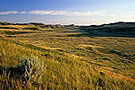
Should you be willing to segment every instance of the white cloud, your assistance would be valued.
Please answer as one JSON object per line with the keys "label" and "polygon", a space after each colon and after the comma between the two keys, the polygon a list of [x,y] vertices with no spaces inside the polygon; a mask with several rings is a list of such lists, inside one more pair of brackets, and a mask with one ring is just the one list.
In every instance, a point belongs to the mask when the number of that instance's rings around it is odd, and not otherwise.
{"label": "white cloud", "polygon": [[106,12],[100,11],[93,12],[87,11],[89,12],[72,12],[68,14],[70,15],[81,16],[85,16],[98,15],[102,15]]}
{"label": "white cloud", "polygon": [[74,16],[86,16],[99,15],[101,16],[102,14],[102,16],[106,14],[105,13],[104,11],[97,11],[93,12],[87,11],[89,12],[84,12],[74,11],[76,12],[70,11],[53,11],[39,10],[33,10],[31,11],[19,11],[21,12],[16,11],[12,11],[0,12],[0,15],[4,15],[13,14],[30,14],[43,15],[61,15]]}
{"label": "white cloud", "polygon": [[28,13],[32,14],[45,15],[62,15],[75,16],[85,16],[98,15],[102,15],[106,12],[101,11],[89,12],[91,11],[85,12],[76,12],[62,11],[51,11],[37,10],[33,10]]}
{"label": "white cloud", "polygon": [[12,14],[16,14],[20,12],[17,11],[8,11],[4,12],[0,12],[0,15],[5,15]]}
{"label": "white cloud", "polygon": [[53,11],[52,15],[67,15],[69,13],[66,11]]}
{"label": "white cloud", "polygon": [[34,14],[45,15],[52,14],[54,12],[52,11],[47,11],[37,10],[33,10],[28,12],[30,14]]}
{"label": "white cloud", "polygon": [[23,14],[28,13],[25,11],[22,11],[18,13]]}

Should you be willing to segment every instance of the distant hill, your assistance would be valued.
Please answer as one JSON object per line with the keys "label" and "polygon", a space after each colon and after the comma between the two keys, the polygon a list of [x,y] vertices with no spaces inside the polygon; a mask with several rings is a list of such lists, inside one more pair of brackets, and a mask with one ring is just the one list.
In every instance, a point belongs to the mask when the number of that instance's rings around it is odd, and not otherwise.
{"label": "distant hill", "polygon": [[[83,32],[78,36],[82,35],[80,36],[103,36],[118,37],[135,37],[135,22],[118,22],[107,24],[98,25],[82,26],[78,26],[73,24],[69,25],[63,25],[59,24],[53,25],[50,24],[49,26],[47,23],[47,25],[43,23],[38,23],[34,22],[30,23],[12,23],[4,22],[0,22],[0,25],[20,25],[20,26],[23,25],[28,25],[28,27],[24,28],[21,29],[28,30],[37,30],[48,29],[63,28],[68,28],[72,29],[77,28],[78,30],[78,28]],[[1,27],[0,28],[1,29],[19,29],[15,26],[15,27],[4,26],[6,27],[3,26]]]}
{"label": "distant hill", "polygon": [[83,30],[87,31],[89,35],[94,36],[115,36],[130,37],[135,37],[135,22],[117,22],[115,23],[105,24],[101,25],[97,25],[85,26],[81,26],[80,29]]}
{"label": "distant hill", "polygon": [[[48,25],[50,24],[38,23],[34,22],[30,23],[12,23],[4,22],[0,22],[0,25],[2,26],[3,24],[3,26],[4,27],[0,27],[0,29],[13,29],[17,29],[16,26],[14,28],[12,27],[11,27],[7,26],[9,27],[5,26],[5,28],[4,25],[18,25],[21,26],[25,25],[29,25],[29,27],[23,29],[37,30],[41,29],[42,28],[51,28],[52,29],[56,28],[60,28],[63,26],[61,24],[51,25],[52,24]],[[31,26],[32,26],[32,27],[31,28]]]}
{"label": "distant hill", "polygon": [[36,22],[30,23],[14,23],[4,22],[0,22],[0,25],[30,25],[28,24],[37,25],[46,25],[42,23],[34,23]]}

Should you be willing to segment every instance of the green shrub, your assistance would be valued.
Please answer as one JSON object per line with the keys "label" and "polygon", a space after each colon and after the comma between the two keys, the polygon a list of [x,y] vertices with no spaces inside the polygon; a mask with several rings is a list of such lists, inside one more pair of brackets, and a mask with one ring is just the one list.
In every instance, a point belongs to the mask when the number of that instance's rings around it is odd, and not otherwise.
{"label": "green shrub", "polygon": [[42,78],[44,75],[46,71],[46,68],[45,63],[40,60],[36,57],[33,57],[29,58],[22,60],[20,64],[18,66],[17,64],[17,68],[16,66],[18,72],[21,73],[24,81],[29,81],[33,83],[41,83],[42,82]]}

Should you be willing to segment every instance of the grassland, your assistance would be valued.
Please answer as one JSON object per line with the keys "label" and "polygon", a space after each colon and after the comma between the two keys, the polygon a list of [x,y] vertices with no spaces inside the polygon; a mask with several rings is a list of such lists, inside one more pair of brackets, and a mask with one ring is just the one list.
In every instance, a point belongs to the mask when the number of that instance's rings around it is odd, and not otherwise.
{"label": "grassland", "polygon": [[[116,36],[116,34],[111,36],[105,33],[101,32],[97,33],[97,30],[91,31],[91,27],[79,27],[75,26],[71,27],[51,28],[45,28],[40,26],[32,25],[1,25],[0,32],[0,89],[10,90],[33,90],[31,89],[38,90],[52,90],[56,89],[61,90],[115,90],[135,90],[135,39],[132,33],[131,37],[124,34],[124,36],[120,35],[120,37]],[[29,81],[23,83],[21,75],[14,72],[9,72],[10,70],[15,68],[20,62],[23,59],[32,56],[36,56],[46,64],[47,68],[46,72],[42,80],[44,82],[40,83],[33,83]],[[2,28],[7,27],[9,28]]]}

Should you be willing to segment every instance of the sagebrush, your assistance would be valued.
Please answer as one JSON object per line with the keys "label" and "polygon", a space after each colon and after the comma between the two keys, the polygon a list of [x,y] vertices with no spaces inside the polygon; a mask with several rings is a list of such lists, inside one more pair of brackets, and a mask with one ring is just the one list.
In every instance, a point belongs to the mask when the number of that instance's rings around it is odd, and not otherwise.
{"label": "sagebrush", "polygon": [[24,74],[22,75],[25,82],[26,81],[28,80],[32,82],[33,83],[41,83],[43,75],[44,75],[46,71],[46,67],[44,62],[39,59],[37,58],[39,57],[33,57],[29,58],[23,59],[19,65],[17,65],[17,69],[19,73]]}

